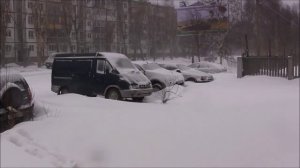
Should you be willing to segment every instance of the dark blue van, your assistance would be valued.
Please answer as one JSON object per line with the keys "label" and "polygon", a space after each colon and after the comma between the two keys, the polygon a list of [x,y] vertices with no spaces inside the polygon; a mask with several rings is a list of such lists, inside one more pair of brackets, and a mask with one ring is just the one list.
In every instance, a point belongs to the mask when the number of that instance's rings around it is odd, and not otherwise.
{"label": "dark blue van", "polygon": [[117,53],[112,53],[98,52],[96,53],[74,54],[57,54],[54,58],[52,69],[52,85],[51,90],[58,94],[75,93],[90,96],[102,95],[109,99],[120,100],[127,98],[131,98],[135,101],[142,101],[145,96],[151,95],[152,91],[152,86],[150,81],[143,73],[139,71],[125,55]]}

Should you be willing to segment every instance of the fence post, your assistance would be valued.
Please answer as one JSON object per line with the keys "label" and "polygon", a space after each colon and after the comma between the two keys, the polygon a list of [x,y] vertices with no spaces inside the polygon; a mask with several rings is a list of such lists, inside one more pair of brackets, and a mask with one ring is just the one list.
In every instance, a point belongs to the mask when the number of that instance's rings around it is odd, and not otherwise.
{"label": "fence post", "polygon": [[288,76],[288,80],[292,80],[294,77],[294,69],[292,56],[288,56],[288,64],[287,68]]}
{"label": "fence post", "polygon": [[243,76],[243,57],[238,57],[237,60],[237,78],[242,78]]}

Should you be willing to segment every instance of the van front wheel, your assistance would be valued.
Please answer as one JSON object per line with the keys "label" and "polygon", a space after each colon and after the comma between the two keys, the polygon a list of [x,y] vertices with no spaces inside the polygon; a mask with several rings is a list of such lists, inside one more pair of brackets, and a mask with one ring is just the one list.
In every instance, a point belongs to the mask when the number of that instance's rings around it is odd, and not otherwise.
{"label": "van front wheel", "polygon": [[58,94],[58,95],[67,94],[69,93],[69,90],[67,88],[64,88],[60,89],[60,90]]}
{"label": "van front wheel", "polygon": [[109,89],[106,94],[105,97],[107,99],[117,100],[121,100],[122,98],[120,93],[118,89],[112,88],[113,89]]}

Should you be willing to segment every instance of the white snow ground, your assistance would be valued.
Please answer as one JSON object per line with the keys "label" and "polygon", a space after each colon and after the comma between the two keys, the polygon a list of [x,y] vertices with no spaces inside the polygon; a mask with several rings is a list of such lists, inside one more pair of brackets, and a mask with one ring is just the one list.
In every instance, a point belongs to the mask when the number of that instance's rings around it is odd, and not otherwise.
{"label": "white snow ground", "polygon": [[215,81],[201,84],[187,83],[185,87],[179,87],[178,96],[173,95],[173,99],[166,104],[160,104],[159,95],[154,95],[147,98],[144,103],[123,102],[107,100],[100,97],[92,98],[73,94],[58,96],[50,91],[51,71],[39,69],[38,72],[22,71],[34,93],[36,102],[37,118],[33,121],[22,123],[1,134],[1,167],[299,167],[299,79],[288,81],[287,79],[262,76],[245,77],[237,80],[235,73],[223,73],[214,75]]}

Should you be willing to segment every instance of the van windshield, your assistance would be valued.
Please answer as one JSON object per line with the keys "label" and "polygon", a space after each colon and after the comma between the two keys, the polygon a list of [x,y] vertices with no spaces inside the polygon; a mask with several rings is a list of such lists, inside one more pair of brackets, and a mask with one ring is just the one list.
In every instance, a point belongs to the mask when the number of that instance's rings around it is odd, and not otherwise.
{"label": "van windshield", "polygon": [[121,71],[124,70],[137,70],[135,66],[133,65],[129,59],[125,58],[119,58],[115,59],[111,59],[110,61],[112,65],[116,68]]}

